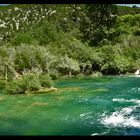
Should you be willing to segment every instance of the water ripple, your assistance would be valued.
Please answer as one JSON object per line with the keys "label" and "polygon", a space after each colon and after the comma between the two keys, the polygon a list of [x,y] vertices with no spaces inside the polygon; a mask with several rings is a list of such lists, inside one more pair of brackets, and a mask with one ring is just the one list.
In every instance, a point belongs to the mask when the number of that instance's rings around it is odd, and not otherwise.
{"label": "water ripple", "polygon": [[101,123],[105,125],[106,126],[122,127],[133,127],[140,128],[140,120],[137,120],[135,116],[133,116],[132,112],[136,110],[137,107],[140,107],[140,100],[135,99],[127,100],[123,98],[119,99],[119,98],[117,99],[113,99],[113,101],[122,102],[132,102],[137,104],[138,105],[130,106],[126,107],[120,110],[113,112],[111,115],[107,116],[104,112],[102,115]]}

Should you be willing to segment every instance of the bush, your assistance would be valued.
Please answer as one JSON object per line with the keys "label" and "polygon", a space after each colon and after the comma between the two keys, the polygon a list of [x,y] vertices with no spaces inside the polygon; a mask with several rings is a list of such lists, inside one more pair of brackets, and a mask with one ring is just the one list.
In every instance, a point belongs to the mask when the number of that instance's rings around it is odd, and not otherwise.
{"label": "bush", "polygon": [[80,62],[86,62],[91,60],[92,58],[92,53],[93,49],[87,45],[84,44],[79,40],[67,33],[61,32],[60,35],[60,39],[58,41],[54,42],[48,46],[46,47],[49,47],[50,52],[54,54],[59,56],[59,55],[61,56],[65,54],[70,58],[74,59]]}
{"label": "bush", "polygon": [[17,46],[16,49],[16,60],[15,58],[16,69],[22,71],[25,69],[31,70],[31,72],[33,68],[37,68],[45,71],[49,71],[49,70],[51,66],[54,61],[54,57],[55,58],[48,50],[48,49],[42,46],[38,46],[28,45],[22,44],[21,46]]}
{"label": "bush", "polygon": [[54,80],[59,79],[60,75],[58,71],[54,70],[52,71],[50,71],[49,74],[53,81]]}
{"label": "bush", "polygon": [[38,41],[39,43],[39,45],[46,45],[51,42],[56,41],[58,39],[58,35],[57,31],[56,26],[55,26],[47,21],[48,22],[45,21],[42,25],[42,26],[37,27],[34,31],[33,33],[34,39]]}
{"label": "bush", "polygon": [[37,74],[31,73],[29,73],[23,76],[23,80],[26,86],[26,89],[30,91],[35,91],[40,89],[41,87],[40,80],[39,79],[39,75]]}
{"label": "bush", "polygon": [[27,84],[26,86],[23,80],[24,79],[17,79],[19,80],[15,80],[8,82],[8,83],[5,88],[4,91],[8,94],[21,94],[25,93],[25,92],[27,89]]}
{"label": "bush", "polygon": [[29,73],[23,76],[19,79],[14,79],[16,80],[11,81],[7,84],[5,89],[6,93],[15,94],[23,94],[27,92],[28,91],[36,91],[40,89],[41,87],[40,81],[39,80],[39,76],[37,74]]}
{"label": "bush", "polygon": [[[104,74],[125,74],[127,72],[132,72],[134,69],[134,59],[132,54],[135,52],[136,48],[134,46],[133,50],[131,47],[131,52],[127,51],[129,50],[129,47],[126,47],[124,50],[124,47],[118,45],[116,46],[104,46],[104,47],[100,49],[100,57],[102,57],[102,61],[100,62],[101,64],[100,71]],[[129,54],[128,56],[128,53],[131,53],[131,55]],[[138,54],[138,51],[137,52]]]}
{"label": "bush", "polygon": [[133,66],[133,71],[137,71],[135,70],[140,69],[140,58],[134,61],[135,62]]}
{"label": "bush", "polygon": [[133,34],[136,36],[140,36],[140,29],[136,29],[138,30],[135,30]]}
{"label": "bush", "polygon": [[17,79],[14,80],[9,82],[6,86],[5,89],[6,93],[15,94],[21,94],[30,93],[32,91],[37,91],[42,88],[49,88],[53,86],[53,83],[49,75],[47,74],[40,74],[40,75],[36,73],[28,73],[24,75],[21,78]]}
{"label": "bush", "polygon": [[124,74],[128,72],[132,72],[134,69],[134,60],[132,58],[124,56],[123,54],[123,56],[119,55],[116,55],[114,59],[114,63],[115,63],[117,68],[119,72],[120,73]]}
{"label": "bush", "polygon": [[54,24],[49,22],[45,20],[43,21],[42,22],[41,26],[38,24],[36,24],[32,26],[31,27],[28,31],[24,32],[20,32],[13,37],[15,38],[10,38],[10,41],[11,45],[17,46],[18,45],[25,44],[29,44],[36,45],[34,44],[43,45],[47,45],[47,44],[56,40],[57,40],[58,36],[57,30],[55,25]]}
{"label": "bush", "polygon": [[3,90],[4,89],[6,84],[6,80],[4,80],[0,79],[0,90]]}
{"label": "bush", "polygon": [[65,74],[70,74],[68,75],[74,74],[78,74],[80,71],[79,65],[76,60],[69,58],[66,54],[65,57],[61,57],[58,63],[57,69],[60,73]]}
{"label": "bush", "polygon": [[43,74],[39,75],[39,77],[40,83],[42,87],[46,87],[49,88],[53,86],[53,82],[51,78],[48,74]]}
{"label": "bush", "polygon": [[5,46],[1,46],[0,49],[0,75],[4,77],[7,73],[7,78],[10,79],[12,79],[14,76],[15,72],[15,68],[14,65],[15,67],[14,63],[15,59],[15,55],[16,53],[14,48],[9,48]]}
{"label": "bush", "polygon": [[27,33],[20,33],[15,36],[11,41],[11,45],[17,46],[23,44],[34,44],[35,41],[34,38],[33,38],[31,33],[29,32],[25,32]]}
{"label": "bush", "polygon": [[126,24],[132,27],[133,26],[138,25],[140,21],[140,14],[136,14],[134,15],[126,14],[128,15],[124,15],[120,17],[120,20],[121,24]]}

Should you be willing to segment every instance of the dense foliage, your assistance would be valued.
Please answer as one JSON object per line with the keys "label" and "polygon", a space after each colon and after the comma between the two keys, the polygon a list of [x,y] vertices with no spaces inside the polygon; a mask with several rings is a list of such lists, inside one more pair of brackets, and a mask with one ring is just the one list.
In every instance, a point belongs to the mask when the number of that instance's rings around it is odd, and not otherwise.
{"label": "dense foliage", "polygon": [[102,45],[103,42],[104,44],[104,40],[109,40],[110,33],[110,29],[115,25],[117,9],[115,5],[107,4],[87,4],[85,8],[85,17],[81,24],[82,25],[81,30],[82,34],[83,32],[83,37],[84,41],[88,41],[89,43],[89,45],[93,46]]}
{"label": "dense foliage", "polygon": [[[135,72],[140,66],[140,51],[139,47],[140,41],[140,16],[138,7],[133,7],[131,8],[105,4],[97,5],[90,4],[86,5],[75,4],[69,5],[28,5],[11,5],[0,8],[0,30],[1,28],[0,37],[0,44],[1,42],[0,51],[0,90],[3,89],[8,93],[26,93],[39,90],[43,88],[49,88],[53,86],[53,82],[52,81],[64,76],[80,76],[82,75],[91,76],[103,74],[130,74]],[[123,12],[124,8],[128,9],[126,14]],[[118,10],[122,8],[122,11]]]}

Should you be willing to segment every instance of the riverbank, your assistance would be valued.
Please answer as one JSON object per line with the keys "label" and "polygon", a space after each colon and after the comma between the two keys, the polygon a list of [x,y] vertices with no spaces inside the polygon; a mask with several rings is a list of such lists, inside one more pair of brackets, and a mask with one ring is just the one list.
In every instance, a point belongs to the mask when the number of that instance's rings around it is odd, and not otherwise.
{"label": "riverbank", "polygon": [[41,77],[43,77],[42,80],[37,79],[39,78],[38,75],[35,75],[32,73],[24,75],[22,78],[11,81],[6,83],[6,80],[2,79],[0,81],[0,89],[4,91],[4,93],[9,94],[41,94],[55,92],[59,90],[59,89],[55,87],[55,83],[59,81],[74,79],[80,79],[78,80],[89,79],[95,79],[103,77],[113,77],[111,76],[118,77],[139,77],[139,75],[130,74],[116,75],[104,75],[99,72],[97,72],[90,75],[79,74],[77,75],[68,75],[62,76],[52,81],[48,75],[47,76],[45,75]]}

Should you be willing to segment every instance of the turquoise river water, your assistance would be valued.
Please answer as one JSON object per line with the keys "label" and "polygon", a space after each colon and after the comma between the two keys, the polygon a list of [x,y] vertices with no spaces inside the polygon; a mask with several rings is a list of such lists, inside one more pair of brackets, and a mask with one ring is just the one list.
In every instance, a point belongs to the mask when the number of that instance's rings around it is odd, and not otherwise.
{"label": "turquoise river water", "polygon": [[120,76],[105,76],[101,77],[92,79],[78,79],[60,80],[56,82],[55,87],[59,89],[58,91],[45,94],[31,95],[5,95],[0,91],[0,135],[63,135],[85,135],[89,136],[100,135],[140,135],[140,77]]}

